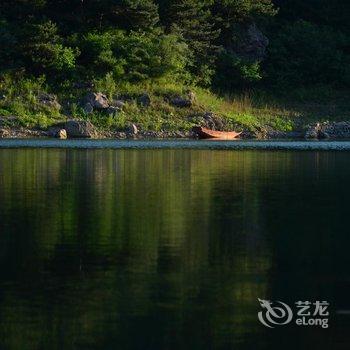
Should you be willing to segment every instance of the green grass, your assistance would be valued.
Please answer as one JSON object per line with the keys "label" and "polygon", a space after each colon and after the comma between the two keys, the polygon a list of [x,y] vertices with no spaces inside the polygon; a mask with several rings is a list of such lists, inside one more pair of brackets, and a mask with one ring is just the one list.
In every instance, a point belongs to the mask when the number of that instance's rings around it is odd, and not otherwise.
{"label": "green grass", "polygon": [[[131,123],[137,124],[141,130],[164,131],[190,130],[197,123],[205,112],[212,112],[221,117],[227,128],[233,128],[253,131],[265,128],[271,128],[282,131],[289,131],[302,127],[311,122],[330,120],[348,120],[350,108],[346,93],[339,93],[327,88],[319,88],[316,92],[302,89],[284,95],[279,92],[266,92],[256,91],[220,96],[202,88],[184,86],[180,84],[166,81],[157,81],[140,84],[118,84],[109,76],[95,82],[94,91],[100,91],[104,93],[111,99],[116,99],[127,96],[128,100],[123,110],[116,116],[110,116],[102,112],[95,112],[87,116],[78,103],[87,91],[75,89],[71,83],[67,82],[53,89],[47,85],[44,78],[35,79],[21,78],[15,78],[8,75],[0,78],[0,115],[3,120],[8,120],[8,126],[19,126],[44,129],[58,122],[71,118],[90,120],[96,127],[102,130],[123,130]],[[190,108],[175,108],[168,103],[168,98],[177,95],[185,95],[189,88],[196,93],[196,103]],[[40,104],[37,97],[42,92],[55,93],[62,106],[60,110]],[[137,97],[146,92],[149,94],[152,102],[148,108],[137,105]]]}

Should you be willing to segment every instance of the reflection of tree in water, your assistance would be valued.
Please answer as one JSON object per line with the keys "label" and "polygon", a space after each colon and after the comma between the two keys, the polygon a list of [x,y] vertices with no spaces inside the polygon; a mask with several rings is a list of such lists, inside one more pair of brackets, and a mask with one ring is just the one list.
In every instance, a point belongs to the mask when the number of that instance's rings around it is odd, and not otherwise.
{"label": "reflection of tree in water", "polygon": [[86,349],[96,343],[106,348],[117,343],[123,348],[140,348],[144,343],[153,348],[221,348],[246,339],[245,333],[252,335],[256,326],[257,298],[266,294],[268,273],[271,263],[270,240],[262,196],[282,174],[286,175],[290,169],[291,157],[252,152],[166,150],[119,150],[13,150],[5,152],[0,150],[0,197],[1,231],[5,233],[1,238],[1,273],[3,284],[1,295],[1,333],[6,335],[6,345],[11,348],[20,347],[31,339],[32,348],[44,347],[69,349],[79,345]]}

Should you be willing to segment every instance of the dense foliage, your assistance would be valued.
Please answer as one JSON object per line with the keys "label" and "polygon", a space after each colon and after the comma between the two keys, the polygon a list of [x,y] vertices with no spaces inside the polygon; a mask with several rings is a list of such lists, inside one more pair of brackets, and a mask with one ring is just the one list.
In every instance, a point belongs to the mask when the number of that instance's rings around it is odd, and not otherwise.
{"label": "dense foliage", "polygon": [[136,82],[165,78],[170,81],[177,81],[204,86],[212,86],[221,90],[230,90],[258,84],[296,87],[303,85],[325,84],[342,88],[350,86],[350,24],[349,20],[350,8],[348,0],[215,0],[2,0],[0,4],[0,72],[21,72],[28,75],[46,76],[48,80],[56,83],[80,81],[112,76],[117,81]]}

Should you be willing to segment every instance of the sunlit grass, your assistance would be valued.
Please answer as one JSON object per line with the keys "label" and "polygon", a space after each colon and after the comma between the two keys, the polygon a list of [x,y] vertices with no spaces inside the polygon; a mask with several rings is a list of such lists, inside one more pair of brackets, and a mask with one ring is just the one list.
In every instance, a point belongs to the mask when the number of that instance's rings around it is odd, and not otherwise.
{"label": "sunlit grass", "polygon": [[[123,83],[114,81],[110,75],[94,81],[94,91],[100,91],[106,94],[110,100],[122,98],[127,98],[125,106],[116,116],[109,115],[105,112],[97,112],[87,115],[81,107],[80,101],[88,89],[76,89],[72,83],[66,82],[60,86],[56,87],[55,93],[63,107],[59,110],[40,104],[37,98],[39,93],[51,90],[43,77],[38,79],[16,78],[6,75],[0,79],[0,114],[3,118],[7,116],[16,117],[11,119],[11,123],[27,127],[46,128],[60,121],[70,118],[91,120],[97,128],[108,130],[123,130],[131,123],[136,123],[141,130],[167,131],[190,130],[205,112],[211,112],[225,120],[228,128],[244,129],[253,131],[268,128],[283,131],[290,131],[314,121],[335,120],[347,120],[349,109],[349,103],[344,94],[334,94],[328,89],[319,89],[319,95],[303,90],[290,94],[288,98],[280,94],[275,94],[258,91],[248,91],[221,95],[202,88],[192,87],[166,80],[138,83]],[[169,98],[178,95],[185,97],[190,89],[196,96],[196,100],[191,108],[176,108],[169,103]],[[137,97],[146,92],[151,97],[151,105],[147,107],[140,106],[137,102]]]}

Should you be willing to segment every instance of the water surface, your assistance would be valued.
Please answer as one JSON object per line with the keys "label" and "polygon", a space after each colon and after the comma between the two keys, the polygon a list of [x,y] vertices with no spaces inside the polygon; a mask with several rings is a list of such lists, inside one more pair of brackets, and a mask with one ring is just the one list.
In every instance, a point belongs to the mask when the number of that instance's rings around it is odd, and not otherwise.
{"label": "water surface", "polygon": [[[293,349],[349,349],[350,316],[345,313],[337,314],[337,310],[350,310],[349,200],[350,156],[349,152],[244,150],[172,149],[95,149],[25,148],[0,149],[0,349],[9,349]],[[257,298],[283,301],[292,305],[299,300],[328,300],[331,304],[330,328],[284,326],[271,330],[260,324],[256,314],[261,310]]]}
{"label": "water surface", "polygon": [[35,139],[4,139],[0,140],[0,148],[53,148],[104,149],[189,149],[242,150],[256,149],[257,150],[325,150],[350,151],[350,141],[345,140],[341,141],[330,140],[326,141],[314,140],[235,140],[231,141],[215,140],[172,139],[160,140],[155,139],[133,140],[129,139],[125,140],[101,139],[76,139],[60,140],[49,138]]}

